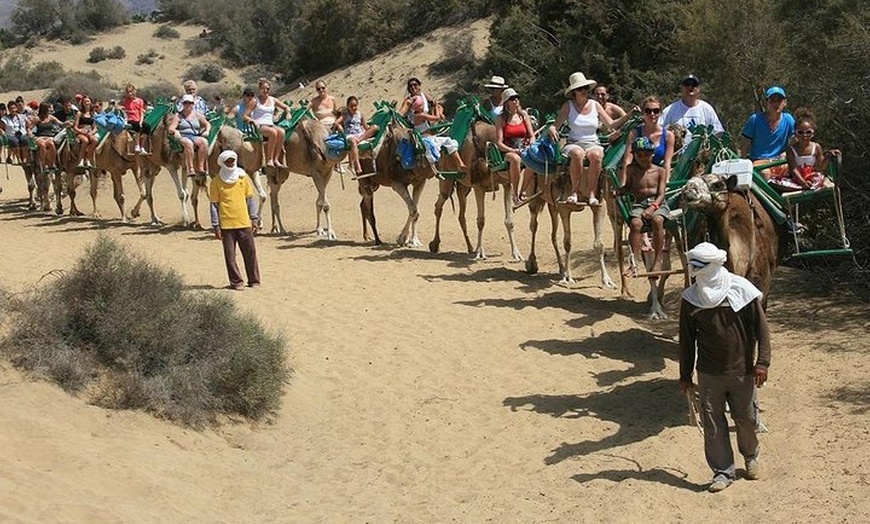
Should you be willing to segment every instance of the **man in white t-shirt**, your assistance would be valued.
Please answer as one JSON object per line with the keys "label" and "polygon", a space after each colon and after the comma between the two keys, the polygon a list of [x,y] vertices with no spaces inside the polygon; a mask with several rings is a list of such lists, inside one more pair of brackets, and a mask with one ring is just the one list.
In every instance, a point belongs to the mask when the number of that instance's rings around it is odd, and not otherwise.
{"label": "man in white t-shirt", "polygon": [[696,125],[713,126],[713,133],[718,134],[725,131],[714,108],[708,103],[701,99],[700,79],[693,74],[688,74],[680,83],[681,98],[665,108],[660,118],[659,122],[664,128],[673,123],[679,125],[687,130],[683,144],[690,144],[692,136],[689,127]]}

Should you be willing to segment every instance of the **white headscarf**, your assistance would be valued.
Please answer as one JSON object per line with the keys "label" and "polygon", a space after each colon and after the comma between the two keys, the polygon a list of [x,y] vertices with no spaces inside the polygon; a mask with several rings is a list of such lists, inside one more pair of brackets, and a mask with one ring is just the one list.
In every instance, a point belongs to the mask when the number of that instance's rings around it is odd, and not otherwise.
{"label": "white headscarf", "polygon": [[739,311],[748,304],[762,295],[761,291],[745,278],[731,273],[723,266],[727,259],[727,253],[707,241],[699,244],[685,254],[687,258],[695,276],[695,283],[683,291],[683,298],[695,306],[706,309],[718,307],[726,298],[730,306],[735,312]]}
{"label": "white headscarf", "polygon": [[231,184],[235,183],[240,177],[245,175],[245,171],[236,165],[232,167],[227,167],[226,162],[230,157],[237,161],[237,156],[235,152],[231,150],[225,150],[219,156],[218,161],[220,168],[219,176],[224,183]]}

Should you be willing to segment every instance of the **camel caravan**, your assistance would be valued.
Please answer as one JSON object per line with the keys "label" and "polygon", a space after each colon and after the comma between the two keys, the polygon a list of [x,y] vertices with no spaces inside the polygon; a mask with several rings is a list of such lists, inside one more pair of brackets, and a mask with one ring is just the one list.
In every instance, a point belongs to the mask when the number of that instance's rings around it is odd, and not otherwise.
{"label": "camel caravan", "polygon": [[[566,100],[557,114],[541,117],[536,111],[522,107],[519,94],[496,75],[485,86],[490,96],[461,100],[452,119],[445,119],[442,106],[422,93],[419,79],[407,80],[407,97],[401,102],[378,101],[369,119],[362,116],[355,96],[341,109],[319,81],[317,99],[296,104],[273,97],[269,81],[261,78],[257,92],[247,88],[236,106],[209,109],[192,81],[184,82],[185,94],[176,100],[156,100],[147,107],[130,84],[122,101],[102,109],[86,96],[66,101],[53,114],[49,103],[29,107],[12,100],[2,108],[3,158],[22,167],[30,190],[28,209],[50,211],[64,214],[63,197],[69,197],[69,215],[83,215],[76,201],[79,189],[88,180],[94,217],[100,178],[109,175],[122,222],[139,216],[142,203],[148,204],[152,226],[165,225],[154,210],[153,185],[164,167],[175,185],[184,227],[202,228],[198,196],[219,169],[217,160],[222,151],[232,150],[259,194],[259,221],[268,197],[272,234],[286,234],[278,194],[291,173],[310,177],[317,189],[315,235],[336,240],[326,189],[335,173],[358,185],[364,240],[381,244],[373,199],[380,186],[391,187],[407,205],[408,217],[395,242],[400,246],[422,247],[417,231],[420,198],[429,179],[438,182],[434,237],[428,245],[431,252],[440,251],[443,207],[456,196],[458,220],[468,252],[478,261],[487,257],[483,239],[486,195],[500,193],[512,261],[525,260],[515,238],[514,213],[527,206],[532,241],[524,267],[529,274],[538,272],[535,244],[539,214],[547,208],[561,283],[571,284],[572,215],[590,208],[601,287],[618,288],[608,272],[601,234],[606,217],[611,224],[623,295],[630,295],[629,279],[647,278],[651,319],[666,318],[661,302],[667,277],[682,274],[687,286],[691,275],[684,253],[701,241],[712,242],[728,252],[728,269],[751,280],[767,297],[773,271],[787,254],[786,241],[793,240],[792,257],[852,255],[844,227],[838,182],[840,151],[817,151],[800,131],[807,122],[782,112],[785,91],[776,85],[767,90],[767,108],[753,116],[761,120],[790,116],[794,129],[784,135],[788,151],[755,158],[756,141],[772,140],[743,129],[741,152],[736,151],[710,105],[700,99],[700,79],[690,74],[680,82],[682,97],[666,108],[653,96],[627,112],[609,100],[606,89],[579,72],[571,75],[564,91]],[[809,251],[800,237],[806,228],[798,222],[801,204],[830,201],[839,224],[836,247]],[[139,197],[128,213],[123,181],[132,172]],[[472,192],[477,212],[475,243],[468,235],[466,212]],[[792,169],[802,185],[787,186]],[[679,263],[668,255],[677,250]]]}

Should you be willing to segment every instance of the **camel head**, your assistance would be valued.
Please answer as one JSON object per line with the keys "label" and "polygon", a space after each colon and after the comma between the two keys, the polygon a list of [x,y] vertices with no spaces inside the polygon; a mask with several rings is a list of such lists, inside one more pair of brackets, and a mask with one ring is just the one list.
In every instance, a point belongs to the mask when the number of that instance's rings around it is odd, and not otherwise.
{"label": "camel head", "polygon": [[687,181],[681,193],[681,200],[684,207],[701,211],[723,211],[727,206],[728,200],[727,195],[730,189],[729,179],[724,178],[718,175],[710,174],[705,174],[692,177]]}

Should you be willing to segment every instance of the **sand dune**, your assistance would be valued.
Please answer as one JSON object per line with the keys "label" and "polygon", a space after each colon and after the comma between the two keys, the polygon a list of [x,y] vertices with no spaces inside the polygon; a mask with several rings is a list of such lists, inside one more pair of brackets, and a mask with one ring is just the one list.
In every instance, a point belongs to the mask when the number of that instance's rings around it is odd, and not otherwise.
{"label": "sand dune", "polygon": [[[754,482],[742,480],[718,496],[703,492],[709,476],[698,431],[687,424],[685,400],[678,394],[675,321],[646,322],[642,303],[599,288],[592,251],[589,212],[574,215],[576,286],[555,286],[555,260],[548,243],[549,221],[543,219],[538,244],[541,274],[528,276],[510,257],[500,206],[487,198],[486,261],[474,262],[466,252],[451,207],[446,207],[441,254],[387,245],[377,248],[362,241],[356,188],[347,180],[343,192],[337,175],[328,188],[339,240],[330,243],[313,236],[315,190],[309,179],[293,175],[280,194],[285,223],[291,235],[258,237],[263,287],[232,295],[240,306],[258,315],[267,326],[288,334],[287,360],[296,371],[274,424],[231,424],[198,433],[139,413],[106,411],[0,364],[0,523],[208,522],[377,523],[506,522],[870,522],[868,383],[868,307],[819,293],[810,274],[783,267],[778,271],[771,299],[775,354],[769,384],[760,392],[770,433],[762,435],[764,478]],[[227,294],[219,244],[205,232],[120,223],[108,183],[103,185],[96,204],[104,219],[59,217],[24,210],[26,190],[21,170],[11,166],[8,181],[0,167],[0,227],[4,240],[2,285],[13,293],[30,287],[53,269],[67,269],[100,232],[108,234],[181,273],[192,290]],[[376,78],[397,80],[382,92],[365,92],[365,68],[328,76],[335,95],[356,91],[371,96],[401,96],[404,74],[421,74],[428,86],[436,85],[397,52]],[[406,217],[405,207],[393,192],[382,188],[376,195],[379,226],[385,241],[395,238]],[[182,216],[170,179],[164,172],[157,180],[155,206],[167,223],[178,224]],[[421,241],[433,237],[434,186],[426,188],[421,209]],[[528,212],[524,209],[515,216],[522,253],[529,253]],[[666,310],[675,317],[679,287],[672,280],[666,299]],[[608,268],[614,277],[617,266],[609,253]],[[128,199],[137,191],[127,175]]]}

